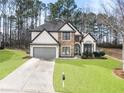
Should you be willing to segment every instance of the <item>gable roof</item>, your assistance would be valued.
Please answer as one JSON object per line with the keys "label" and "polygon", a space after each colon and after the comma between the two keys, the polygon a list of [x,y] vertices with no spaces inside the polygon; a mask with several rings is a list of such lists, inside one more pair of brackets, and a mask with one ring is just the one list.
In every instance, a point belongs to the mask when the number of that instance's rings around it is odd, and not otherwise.
{"label": "gable roof", "polygon": [[46,32],[51,38],[52,36],[52,38],[55,42],[59,44],[59,43],[49,32],[45,29],[43,29],[42,32],[39,33],[31,42],[32,44],[34,40],[35,41],[43,32]]}
{"label": "gable roof", "polygon": [[89,34],[96,42],[97,40],[90,34],[92,33],[88,33],[84,35],[82,39],[82,40],[88,36]]}
{"label": "gable roof", "polygon": [[48,31],[58,31],[58,29],[62,27],[65,23],[64,21],[58,20],[53,20],[55,21],[51,21],[44,23],[44,24],[39,26],[35,28],[30,30],[31,31],[40,31],[38,32],[43,31],[43,29],[46,29]]}
{"label": "gable roof", "polygon": [[81,35],[83,34],[77,29],[77,27],[70,22],[67,24],[71,26],[69,27],[71,27],[78,32],[79,32],[80,36]]}
{"label": "gable roof", "polygon": [[[66,28],[69,32],[70,31],[76,32],[76,30],[71,26],[70,26],[68,22],[66,23],[62,26],[62,27],[57,30],[60,31],[65,31]],[[64,27],[65,27],[65,28],[64,29]]]}

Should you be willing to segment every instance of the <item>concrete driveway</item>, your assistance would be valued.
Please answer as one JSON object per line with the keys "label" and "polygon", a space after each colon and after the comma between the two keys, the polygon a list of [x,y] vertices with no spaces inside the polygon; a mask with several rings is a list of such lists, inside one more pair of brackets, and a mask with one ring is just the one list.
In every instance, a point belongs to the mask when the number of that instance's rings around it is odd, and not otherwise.
{"label": "concrete driveway", "polygon": [[53,76],[54,66],[54,62],[40,60],[38,59],[33,58],[29,60],[24,64],[13,72],[7,76],[7,77],[0,81],[0,93],[54,93],[53,82]]}

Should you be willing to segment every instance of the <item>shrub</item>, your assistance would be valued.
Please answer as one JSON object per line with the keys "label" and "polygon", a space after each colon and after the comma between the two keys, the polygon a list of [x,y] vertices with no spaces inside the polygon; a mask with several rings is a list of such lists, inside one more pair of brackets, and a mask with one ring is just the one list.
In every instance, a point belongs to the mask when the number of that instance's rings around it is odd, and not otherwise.
{"label": "shrub", "polygon": [[89,52],[88,55],[91,59],[93,57],[93,53],[91,52]]}
{"label": "shrub", "polygon": [[100,51],[100,56],[104,56],[105,54],[105,52],[104,51]]}
{"label": "shrub", "polygon": [[0,49],[4,49],[4,42],[1,42],[1,44]]}
{"label": "shrub", "polygon": [[95,58],[96,57],[100,57],[100,53],[98,52],[93,52]]}
{"label": "shrub", "polygon": [[86,53],[85,51],[82,55],[82,58],[92,58],[93,57],[93,53],[91,52],[86,51]]}
{"label": "shrub", "polygon": [[104,56],[105,54],[105,52],[104,51],[100,51],[98,52],[93,52],[94,56],[95,57],[99,58]]}
{"label": "shrub", "polygon": [[83,56],[88,57],[88,52],[84,52],[83,55]]}
{"label": "shrub", "polygon": [[84,59],[96,57],[94,58],[102,58],[105,54],[105,52],[103,51],[98,51],[91,53],[93,52],[89,52],[87,51],[83,53],[81,57],[82,58]]}

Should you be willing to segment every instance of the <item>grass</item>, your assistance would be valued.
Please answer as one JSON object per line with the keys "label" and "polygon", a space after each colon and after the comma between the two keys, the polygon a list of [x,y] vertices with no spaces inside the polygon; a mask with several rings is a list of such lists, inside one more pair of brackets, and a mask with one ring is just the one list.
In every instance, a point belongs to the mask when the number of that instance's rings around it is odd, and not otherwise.
{"label": "grass", "polygon": [[[121,79],[116,76],[112,73],[113,69],[121,66],[121,63],[114,60],[110,58],[106,59],[71,59],[57,59],[56,61],[54,75],[54,87],[57,92],[68,93],[124,93],[124,80]],[[65,78],[66,76],[65,84],[65,88],[62,88],[61,76],[63,71],[65,72]]]}
{"label": "grass", "polygon": [[14,70],[26,61],[27,60],[22,58],[27,55],[26,54],[25,52],[20,50],[16,50],[4,49],[5,50],[0,50],[0,79],[3,79],[5,77]]}

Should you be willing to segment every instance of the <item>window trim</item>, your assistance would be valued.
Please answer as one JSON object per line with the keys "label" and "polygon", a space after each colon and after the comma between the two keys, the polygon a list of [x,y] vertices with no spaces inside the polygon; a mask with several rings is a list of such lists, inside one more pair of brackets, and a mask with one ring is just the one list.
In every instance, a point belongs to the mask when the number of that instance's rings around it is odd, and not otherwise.
{"label": "window trim", "polygon": [[[62,32],[61,37],[63,38],[60,38],[64,41],[70,41],[71,39],[71,32]],[[64,39],[63,35],[64,37],[64,33],[69,33],[69,37],[70,35],[69,39],[65,40],[67,39]]]}
{"label": "window trim", "polygon": [[[87,48],[88,48],[89,44],[91,48],[90,49],[91,52],[93,52],[93,44],[91,43],[85,43],[84,42],[83,47],[84,45],[83,52],[87,52],[85,50],[85,45],[88,45]],[[90,50],[88,50],[88,51],[89,51]]]}

